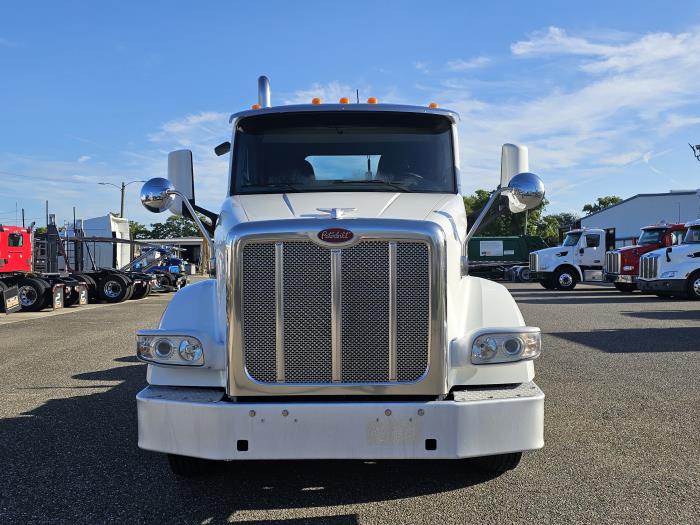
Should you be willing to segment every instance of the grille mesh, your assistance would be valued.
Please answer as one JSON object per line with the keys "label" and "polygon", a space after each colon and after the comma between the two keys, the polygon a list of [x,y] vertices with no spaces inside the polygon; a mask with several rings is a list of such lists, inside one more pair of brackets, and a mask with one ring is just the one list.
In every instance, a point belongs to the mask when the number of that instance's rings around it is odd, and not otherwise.
{"label": "grille mesh", "polygon": [[640,259],[640,277],[646,279],[653,279],[657,277],[658,269],[658,257],[652,256],[645,256]]}
{"label": "grille mesh", "polygon": [[616,274],[620,273],[620,260],[621,258],[620,253],[611,251],[606,253],[606,259],[605,268],[606,272]]}
{"label": "grille mesh", "polygon": [[[376,383],[389,381],[390,301],[389,265],[390,254],[388,241],[367,240],[341,250],[340,281],[341,314],[340,318],[341,340],[340,371],[342,383]],[[284,383],[332,383],[332,325],[331,250],[310,241],[283,242],[283,319]],[[398,382],[416,381],[425,373],[428,363],[430,320],[430,270],[429,249],[426,243],[401,241],[396,246],[396,369]],[[242,273],[243,351],[246,369],[253,380],[264,383],[277,383],[276,343],[275,242],[247,242],[242,249]]]}

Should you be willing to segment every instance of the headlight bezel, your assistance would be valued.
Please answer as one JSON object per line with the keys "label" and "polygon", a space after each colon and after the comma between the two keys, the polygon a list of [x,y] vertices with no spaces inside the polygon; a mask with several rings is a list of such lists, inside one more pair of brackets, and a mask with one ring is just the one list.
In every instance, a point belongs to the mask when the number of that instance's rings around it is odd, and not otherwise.
{"label": "headlight bezel", "polygon": [[678,271],[674,270],[671,270],[667,271],[663,271],[659,277],[661,279],[672,279],[676,278]]}
{"label": "headlight bezel", "polygon": [[[469,350],[470,360],[473,365],[485,365],[511,363],[522,361],[534,360],[541,355],[541,330],[536,327],[519,327],[511,329],[487,329],[481,330],[473,336]],[[488,340],[490,350],[492,350],[494,342],[497,349],[491,357],[486,357],[483,351]],[[506,344],[513,345],[514,341],[518,348],[509,352],[506,348]]]}
{"label": "headlight bezel", "polygon": [[[175,367],[189,366],[190,367],[202,367],[205,363],[205,355],[204,346],[199,338],[191,335],[180,334],[150,333],[148,334],[136,334],[136,356],[141,361],[151,364]],[[181,348],[186,343],[198,350],[196,359],[188,360],[183,356]],[[158,352],[157,347],[167,342],[170,347],[170,351],[166,355],[162,352]]]}

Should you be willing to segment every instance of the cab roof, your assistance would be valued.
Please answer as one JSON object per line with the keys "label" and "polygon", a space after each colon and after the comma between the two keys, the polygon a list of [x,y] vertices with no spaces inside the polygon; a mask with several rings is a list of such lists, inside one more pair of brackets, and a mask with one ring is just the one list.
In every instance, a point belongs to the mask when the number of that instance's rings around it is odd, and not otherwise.
{"label": "cab roof", "polygon": [[232,114],[229,120],[229,124],[235,119],[263,115],[290,113],[333,112],[384,112],[403,113],[430,114],[443,116],[449,119],[453,123],[457,123],[460,119],[459,114],[451,110],[421,106],[389,104],[372,104],[363,103],[359,104],[302,104],[278,106],[267,107],[258,109],[250,109]]}

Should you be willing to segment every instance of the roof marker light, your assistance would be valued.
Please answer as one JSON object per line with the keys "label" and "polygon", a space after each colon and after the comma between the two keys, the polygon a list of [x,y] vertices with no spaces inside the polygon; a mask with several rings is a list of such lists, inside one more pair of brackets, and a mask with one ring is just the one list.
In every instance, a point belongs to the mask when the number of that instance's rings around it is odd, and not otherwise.
{"label": "roof marker light", "polygon": [[317,97],[316,97],[311,100],[311,104],[316,105],[322,104],[321,103],[321,99]]}
{"label": "roof marker light", "polygon": [[429,108],[434,109],[438,108],[440,106],[437,103],[433,102],[432,101],[429,105]]}
{"label": "roof marker light", "polygon": [[367,103],[370,104],[377,104],[378,102],[376,97],[371,97],[367,99]]}
{"label": "roof marker light", "polygon": [[349,104],[349,98],[347,97],[341,97],[339,101],[340,104]]}
{"label": "roof marker light", "polygon": [[262,108],[261,104],[255,103],[257,104],[253,104],[251,107],[252,110],[257,110]]}

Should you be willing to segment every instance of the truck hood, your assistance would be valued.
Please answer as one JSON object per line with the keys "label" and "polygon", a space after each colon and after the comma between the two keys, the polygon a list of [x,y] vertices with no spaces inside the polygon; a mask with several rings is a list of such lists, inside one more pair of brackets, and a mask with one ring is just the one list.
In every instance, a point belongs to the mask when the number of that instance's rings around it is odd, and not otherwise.
{"label": "truck hood", "polygon": [[565,247],[563,246],[557,246],[553,247],[546,248],[532,252],[537,254],[540,258],[547,257],[553,257],[559,254],[565,252],[569,252],[565,255],[571,255],[577,247],[573,246]]}
{"label": "truck hood", "polygon": [[422,220],[434,211],[441,209],[444,203],[455,196],[450,194],[400,193],[374,192],[316,192],[314,193],[298,193],[255,195],[239,195],[231,197],[234,208],[240,207],[248,221],[256,221],[298,218],[320,218],[330,216],[318,210],[320,208],[330,209],[335,208],[355,208],[355,210],[344,212],[344,218],[382,218]]}

